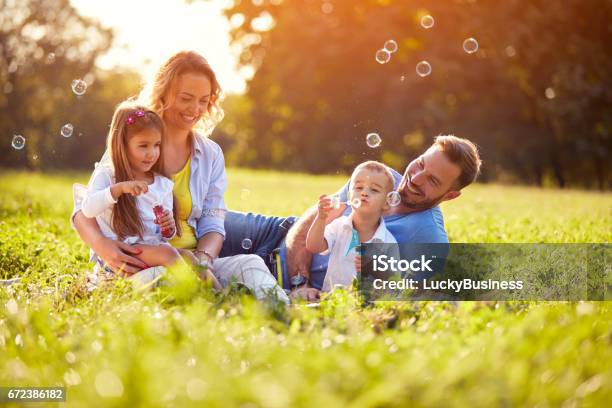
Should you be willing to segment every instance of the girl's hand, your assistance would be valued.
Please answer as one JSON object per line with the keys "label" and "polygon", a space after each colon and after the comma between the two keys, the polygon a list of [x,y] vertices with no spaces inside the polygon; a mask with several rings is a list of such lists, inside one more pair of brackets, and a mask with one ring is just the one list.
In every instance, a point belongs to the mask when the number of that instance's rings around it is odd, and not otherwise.
{"label": "girl's hand", "polygon": [[140,181],[136,180],[134,181],[127,181],[121,183],[122,191],[123,194],[130,194],[133,196],[137,196],[146,193],[148,190],[148,184],[144,181]]}
{"label": "girl's hand", "polygon": [[175,221],[173,215],[173,213],[166,209],[165,209],[162,216],[157,219],[153,222],[160,225],[161,230],[165,230],[168,229],[172,231],[173,234],[176,230],[176,226]]}
{"label": "girl's hand", "polygon": [[330,212],[333,208],[332,201],[331,197],[326,195],[322,195],[319,197],[318,208],[318,217],[324,220],[327,219],[328,216]]}

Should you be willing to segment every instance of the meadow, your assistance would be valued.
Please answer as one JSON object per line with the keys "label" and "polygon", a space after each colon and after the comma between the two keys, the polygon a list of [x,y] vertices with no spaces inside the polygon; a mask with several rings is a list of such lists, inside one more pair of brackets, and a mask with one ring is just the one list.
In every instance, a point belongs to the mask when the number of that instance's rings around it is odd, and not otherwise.
{"label": "meadow", "polygon": [[[612,399],[612,312],[610,302],[410,302],[363,306],[352,293],[340,291],[323,300],[317,308],[301,304],[285,309],[273,304],[260,304],[239,290],[215,294],[181,270],[168,277],[171,284],[151,291],[136,291],[120,279],[101,289],[87,291],[84,274],[91,269],[86,248],[69,225],[72,182],[87,182],[86,173],[33,173],[4,171],[0,172],[0,279],[21,277],[20,283],[0,287],[0,386],[67,386],[67,407],[122,406],[180,407],[205,405],[254,407],[329,406],[604,406]],[[612,194],[496,185],[477,185],[467,188],[461,198],[442,205],[448,234],[452,242],[610,242],[612,237]],[[341,188],[347,176],[322,176],[230,169],[226,201],[230,209],[280,215],[300,214],[322,194]]]}

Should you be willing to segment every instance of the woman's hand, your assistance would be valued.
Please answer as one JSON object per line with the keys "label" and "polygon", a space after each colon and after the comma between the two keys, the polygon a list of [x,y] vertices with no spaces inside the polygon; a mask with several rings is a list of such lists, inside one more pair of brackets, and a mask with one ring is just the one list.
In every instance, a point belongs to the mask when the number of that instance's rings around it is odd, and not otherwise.
{"label": "woman's hand", "polygon": [[143,269],[147,268],[147,265],[132,255],[137,255],[142,251],[125,243],[106,238],[101,238],[92,248],[99,258],[101,258],[107,266],[111,268],[114,272],[119,274],[123,273],[129,276]]}

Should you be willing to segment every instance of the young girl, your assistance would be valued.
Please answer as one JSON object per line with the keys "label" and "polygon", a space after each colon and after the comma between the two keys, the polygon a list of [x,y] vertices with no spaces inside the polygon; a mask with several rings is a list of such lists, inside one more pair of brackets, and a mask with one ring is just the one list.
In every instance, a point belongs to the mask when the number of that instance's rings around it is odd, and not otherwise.
{"label": "young girl", "polygon": [[[170,266],[181,260],[180,253],[166,242],[177,234],[177,224],[173,216],[173,182],[166,177],[161,153],[164,144],[165,134],[164,123],[155,112],[127,101],[119,105],[114,113],[107,141],[107,147],[112,162],[97,165],[91,178],[87,192],[82,202],[82,212],[86,217],[95,218],[104,236],[111,239],[123,241],[136,247],[140,252],[136,257],[149,266]],[[210,278],[212,274],[206,273],[203,279]],[[215,285],[216,279],[211,277]]]}

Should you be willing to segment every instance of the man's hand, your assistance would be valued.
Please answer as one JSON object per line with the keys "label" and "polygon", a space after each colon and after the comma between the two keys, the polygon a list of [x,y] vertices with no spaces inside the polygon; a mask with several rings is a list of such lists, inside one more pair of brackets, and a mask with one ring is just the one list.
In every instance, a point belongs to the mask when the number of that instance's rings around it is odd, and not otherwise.
{"label": "man's hand", "polygon": [[148,184],[144,181],[140,181],[137,180],[133,181],[120,182],[122,194],[130,194],[133,196],[137,196],[146,193],[148,190]]}
{"label": "man's hand", "polygon": [[319,300],[320,296],[320,292],[318,289],[304,285],[293,290],[290,295],[291,299],[295,300],[300,298],[311,302]]}
{"label": "man's hand", "polygon": [[357,254],[355,258],[355,268],[358,274],[359,273],[361,272],[361,255],[359,254]]}
{"label": "man's hand", "polygon": [[132,255],[136,255],[140,254],[140,250],[125,243],[105,238],[105,239],[99,241],[93,248],[94,252],[103,260],[106,265],[112,269],[115,273],[122,274],[131,275],[143,269],[147,268],[147,265]]}

